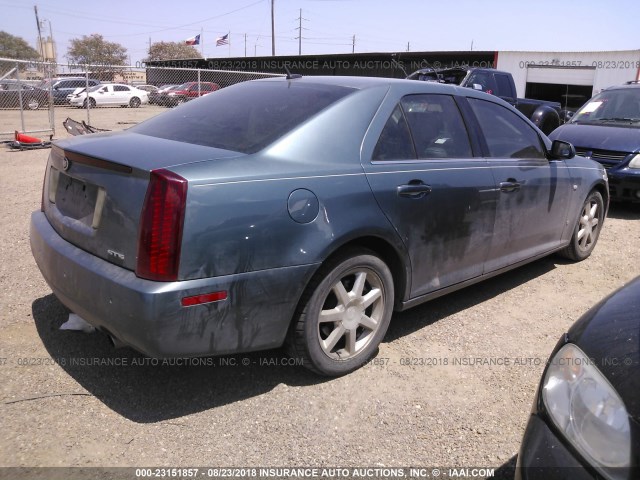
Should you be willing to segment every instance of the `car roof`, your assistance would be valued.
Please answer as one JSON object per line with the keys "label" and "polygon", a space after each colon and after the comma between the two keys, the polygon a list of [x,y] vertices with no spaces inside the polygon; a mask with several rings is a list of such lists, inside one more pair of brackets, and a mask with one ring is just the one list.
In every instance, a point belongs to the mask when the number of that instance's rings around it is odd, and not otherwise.
{"label": "car roof", "polygon": [[403,94],[433,93],[438,94],[460,95],[479,98],[492,101],[496,103],[506,103],[497,97],[471,89],[450,84],[445,84],[434,82],[418,82],[414,80],[380,77],[332,76],[307,76],[288,79],[285,77],[280,77],[255,80],[258,82],[278,82],[287,81],[307,84],[330,85],[338,86],[360,90],[371,88],[382,87],[392,88],[406,92]]}
{"label": "car roof", "polygon": [[634,82],[636,83],[628,82],[622,85],[617,85],[609,87],[605,89],[606,91],[615,90],[633,89],[637,89],[640,88],[640,83],[637,83],[637,81]]}

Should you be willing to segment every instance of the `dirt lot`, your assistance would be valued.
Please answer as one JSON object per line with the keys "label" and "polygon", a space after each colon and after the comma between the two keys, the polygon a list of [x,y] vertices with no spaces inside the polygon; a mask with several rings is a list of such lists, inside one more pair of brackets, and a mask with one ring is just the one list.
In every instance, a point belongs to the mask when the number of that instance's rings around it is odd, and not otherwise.
{"label": "dirt lot", "polygon": [[[113,350],[104,336],[58,330],[70,313],[57,301],[41,277],[29,251],[28,230],[30,212],[39,208],[47,151],[9,152],[3,146],[0,152],[0,362],[1,466],[316,466],[349,467],[359,466],[492,467],[504,478],[510,477],[535,390],[549,352],[571,323],[602,297],[640,274],[638,251],[640,236],[640,208],[613,206],[593,256],[577,265],[551,257],[395,316],[375,363],[340,379],[322,379],[299,367],[286,365],[282,351],[234,357],[224,367],[217,358],[212,367],[135,365],[146,360],[131,350]],[[119,121],[137,122],[144,109],[103,111],[99,126],[116,129]],[[509,366],[453,366],[456,358],[510,359]],[[101,366],[106,358],[127,366]],[[407,366],[405,359],[420,359]]]}

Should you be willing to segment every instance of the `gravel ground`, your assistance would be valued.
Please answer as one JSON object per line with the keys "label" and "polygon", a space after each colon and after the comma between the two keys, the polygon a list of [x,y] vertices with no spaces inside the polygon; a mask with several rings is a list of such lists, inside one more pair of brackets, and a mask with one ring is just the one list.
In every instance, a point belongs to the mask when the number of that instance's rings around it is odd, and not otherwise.
{"label": "gravel ground", "polygon": [[[489,467],[497,469],[498,478],[510,478],[539,377],[550,351],[570,324],[601,298],[640,274],[637,257],[640,234],[640,208],[613,205],[593,256],[577,264],[550,257],[395,316],[375,362],[341,379],[321,379],[300,367],[285,365],[284,353],[276,351],[223,359],[214,359],[211,366],[144,366],[145,358],[128,349],[113,350],[104,336],[59,330],[69,313],[56,299],[40,275],[30,253],[28,238],[29,213],[39,208],[42,179],[48,151],[12,152],[0,149],[0,373],[0,410],[3,434],[0,438],[0,466],[316,466],[347,467],[364,466]],[[96,126],[116,129],[119,121],[136,122],[144,109],[104,109]],[[509,359],[509,365],[453,365],[461,359]],[[127,366],[101,365],[107,359]]]}

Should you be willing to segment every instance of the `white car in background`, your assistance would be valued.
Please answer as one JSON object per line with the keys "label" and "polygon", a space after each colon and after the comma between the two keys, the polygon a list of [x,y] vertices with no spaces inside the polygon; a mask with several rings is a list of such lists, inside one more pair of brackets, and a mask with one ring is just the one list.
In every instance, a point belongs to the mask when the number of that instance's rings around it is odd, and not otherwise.
{"label": "white car in background", "polygon": [[69,99],[69,103],[73,106],[81,108],[86,108],[88,103],[90,107],[118,105],[119,106],[128,106],[135,108],[148,103],[148,92],[128,85],[120,84],[101,84],[89,88],[88,91],[82,91],[72,94]]}

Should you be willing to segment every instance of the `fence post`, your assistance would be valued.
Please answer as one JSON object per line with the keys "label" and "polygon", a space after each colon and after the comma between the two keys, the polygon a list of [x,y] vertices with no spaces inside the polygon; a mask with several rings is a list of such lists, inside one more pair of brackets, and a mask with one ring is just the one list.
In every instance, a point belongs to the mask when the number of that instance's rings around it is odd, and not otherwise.
{"label": "fence post", "polygon": [[89,94],[89,75],[88,66],[85,66],[85,97],[87,116],[87,124],[91,125],[90,124],[90,114],[91,104]]}
{"label": "fence post", "polygon": [[21,131],[26,132],[24,119],[23,98],[23,94],[22,87],[20,79],[20,73],[19,69],[20,65],[17,61],[16,64],[16,76],[18,88],[19,105],[21,122]]}
{"label": "fence post", "polygon": [[49,80],[50,90],[51,92],[49,104],[49,114],[51,133],[52,137],[55,136],[55,105],[53,101],[53,96],[51,88],[52,80],[54,78],[54,74],[57,69],[57,63],[48,63],[48,71],[47,76]]}
{"label": "fence post", "polygon": [[198,97],[202,96],[201,95],[201,70],[199,69],[197,69],[197,73],[198,89]]}

